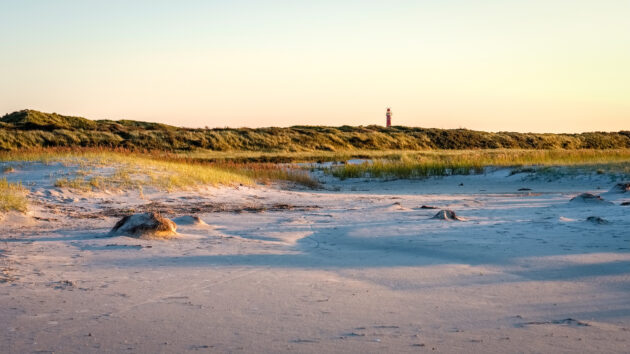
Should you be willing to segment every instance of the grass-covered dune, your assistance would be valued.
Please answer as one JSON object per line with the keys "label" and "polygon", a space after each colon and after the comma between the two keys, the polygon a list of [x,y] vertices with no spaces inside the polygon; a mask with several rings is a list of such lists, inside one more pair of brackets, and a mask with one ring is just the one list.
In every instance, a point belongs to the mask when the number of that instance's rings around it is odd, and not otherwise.
{"label": "grass-covered dune", "polygon": [[630,148],[630,131],[610,132],[596,132],[576,134],[543,134],[504,132],[492,133],[462,129],[435,129],[395,126],[388,129],[380,126],[340,127],[308,126],[296,126],[285,128],[194,129],[176,127],[162,124],[125,120],[93,120],[31,110],[24,110],[4,115],[0,120],[0,151],[46,147],[112,147],[149,150],[188,150],[205,149],[219,151],[258,151],[281,152],[370,150],[474,149],[498,149],[502,148],[535,149],[597,149]]}

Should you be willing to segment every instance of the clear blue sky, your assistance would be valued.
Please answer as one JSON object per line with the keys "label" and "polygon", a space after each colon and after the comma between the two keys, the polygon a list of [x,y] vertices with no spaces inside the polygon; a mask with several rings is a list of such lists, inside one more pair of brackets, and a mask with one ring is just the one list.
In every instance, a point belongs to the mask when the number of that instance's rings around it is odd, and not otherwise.
{"label": "clear blue sky", "polygon": [[550,132],[630,129],[630,1],[612,0],[590,1],[533,0],[529,1],[396,1],[66,1],[0,0],[0,114],[26,108],[97,118],[150,120],[185,126],[221,126],[354,125],[383,124],[386,105],[392,107],[395,124],[431,127]]}

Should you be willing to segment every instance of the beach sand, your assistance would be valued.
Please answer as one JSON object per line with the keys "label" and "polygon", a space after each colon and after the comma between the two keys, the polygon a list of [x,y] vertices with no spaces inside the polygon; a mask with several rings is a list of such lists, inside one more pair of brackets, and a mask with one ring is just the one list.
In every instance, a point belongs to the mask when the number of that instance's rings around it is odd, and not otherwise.
{"label": "beach sand", "polygon": [[[187,352],[314,353],[332,352],[369,353],[443,352],[448,353],[578,352],[619,353],[630,349],[630,207],[619,204],[630,199],[630,193],[606,193],[616,183],[609,176],[591,175],[539,177],[499,170],[482,175],[445,177],[413,181],[338,180],[320,175],[325,189],[311,190],[273,186],[205,188],[168,193],[159,191],[82,193],[53,187],[50,176],[65,168],[59,164],[26,163],[8,178],[22,181],[29,190],[32,204],[27,215],[7,213],[0,222],[0,353],[54,352],[73,353],[108,352],[153,353]],[[177,226],[177,239],[155,240],[109,235],[109,230],[125,214],[159,210],[167,218],[197,215],[208,225],[191,223]],[[598,194],[613,204],[574,203],[570,199],[583,192]],[[455,211],[462,221],[431,219],[441,208]],[[603,217],[608,223],[587,222],[589,216]]]}

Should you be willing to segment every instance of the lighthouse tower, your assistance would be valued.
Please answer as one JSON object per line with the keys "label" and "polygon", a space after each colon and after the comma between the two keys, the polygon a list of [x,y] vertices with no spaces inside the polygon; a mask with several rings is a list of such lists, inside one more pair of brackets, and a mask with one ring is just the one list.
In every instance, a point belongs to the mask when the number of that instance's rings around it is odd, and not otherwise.
{"label": "lighthouse tower", "polygon": [[391,119],[392,115],[391,110],[388,106],[386,113],[386,126],[387,128],[391,127]]}

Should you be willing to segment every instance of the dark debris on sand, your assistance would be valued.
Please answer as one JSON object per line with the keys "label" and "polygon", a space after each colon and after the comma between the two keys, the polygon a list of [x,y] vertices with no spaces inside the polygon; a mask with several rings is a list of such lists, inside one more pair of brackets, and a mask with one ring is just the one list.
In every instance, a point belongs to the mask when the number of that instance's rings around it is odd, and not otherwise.
{"label": "dark debris on sand", "polygon": [[575,203],[595,204],[606,205],[612,205],[612,203],[603,199],[601,196],[592,194],[590,193],[583,193],[571,199],[570,202]]}
{"label": "dark debris on sand", "polygon": [[630,192],[630,182],[621,182],[623,183],[618,183],[608,192],[611,193],[626,193]]}
{"label": "dark debris on sand", "polygon": [[103,216],[112,217],[122,217],[129,214],[130,211],[136,213],[156,212],[162,215],[172,216],[185,214],[197,214],[227,212],[234,213],[246,213],[244,212],[256,213],[280,211],[309,211],[322,208],[316,205],[297,205],[277,203],[271,204],[231,204],[206,202],[173,204],[169,204],[158,202],[151,202],[139,206],[131,210],[124,208],[105,207],[99,214]]}
{"label": "dark debris on sand", "polygon": [[597,216],[590,216],[585,220],[594,224],[604,225],[602,224],[607,224],[611,223],[607,220]]}

